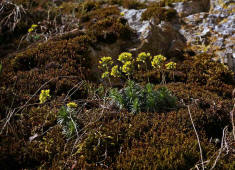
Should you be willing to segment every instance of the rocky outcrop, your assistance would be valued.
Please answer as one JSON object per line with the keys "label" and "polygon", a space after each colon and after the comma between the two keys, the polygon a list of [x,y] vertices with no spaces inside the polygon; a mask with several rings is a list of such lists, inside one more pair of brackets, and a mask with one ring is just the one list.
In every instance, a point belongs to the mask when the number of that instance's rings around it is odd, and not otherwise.
{"label": "rocky outcrop", "polygon": [[145,50],[155,53],[162,53],[168,55],[174,55],[183,50],[186,45],[191,47],[196,53],[202,53],[204,52],[217,54],[215,60],[217,60],[228,65],[235,72],[235,52],[234,48],[235,40],[234,27],[235,23],[235,12],[234,14],[235,4],[233,0],[191,0],[193,1],[179,2],[171,4],[171,7],[175,9],[179,15],[171,22],[160,21],[156,18],[148,21],[142,21],[141,16],[145,9],[137,10],[132,9],[130,10],[121,8],[121,10],[124,14],[125,19],[127,19],[131,28],[135,30],[138,34],[140,42],[133,50],[136,51],[141,51]]}
{"label": "rocky outcrop", "polygon": [[210,0],[191,0],[193,1],[180,2],[174,3],[172,4],[174,8],[178,13],[178,14],[180,17],[184,17],[197,13],[202,12],[210,10],[209,9]]}
{"label": "rocky outcrop", "polygon": [[199,12],[182,18],[183,22],[184,22],[181,27],[180,32],[187,40],[188,45],[192,46],[193,50],[199,53],[205,52],[217,54],[217,58],[214,59],[226,64],[235,71],[235,53],[234,49],[235,39],[234,33],[235,15],[234,11],[235,5],[234,0],[211,0],[210,5],[210,10],[207,12]]}
{"label": "rocky outcrop", "polygon": [[142,21],[141,19],[142,13],[146,10],[144,9],[138,10],[132,9],[130,10],[121,8],[121,12],[125,13],[124,14],[124,18],[128,21],[129,26],[137,32],[138,37],[139,41],[135,44],[131,50],[131,51],[135,52],[148,51],[152,53],[153,54],[157,54],[159,53],[164,54],[168,56],[173,56],[182,51],[185,46],[185,40],[183,36],[179,33],[176,27],[169,22],[165,21],[161,21],[160,22],[158,18],[153,18],[150,20],[146,21]]}

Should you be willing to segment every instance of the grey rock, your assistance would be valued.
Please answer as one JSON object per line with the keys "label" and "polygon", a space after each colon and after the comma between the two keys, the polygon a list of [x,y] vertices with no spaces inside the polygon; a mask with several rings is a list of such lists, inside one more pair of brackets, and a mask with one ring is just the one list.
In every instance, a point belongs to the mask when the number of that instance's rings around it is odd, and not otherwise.
{"label": "grey rock", "polygon": [[137,10],[133,9],[128,9],[120,8],[121,12],[124,13],[124,18],[127,20],[130,27],[135,30],[140,37],[140,39],[144,39],[148,36],[150,29],[150,22],[152,21],[142,21],[141,18],[142,14],[146,9]]}
{"label": "grey rock", "polygon": [[120,8],[122,13],[124,13],[124,17],[128,22],[129,26],[137,32],[138,36],[139,43],[137,44],[136,44],[135,48],[129,49],[133,52],[137,52],[146,51],[153,53],[154,54],[162,53],[160,54],[172,55],[176,53],[176,52],[180,52],[185,46],[184,39],[179,33],[177,30],[178,25],[172,25],[171,23],[167,22],[159,22],[158,18],[154,18],[148,21],[143,21],[141,20],[141,16],[145,9],[140,10],[128,9]]}
{"label": "grey rock", "polygon": [[[201,46],[201,48],[195,48],[196,52],[200,53],[205,52],[205,49],[218,55],[218,60],[226,64],[233,70],[235,70],[235,62],[233,58],[235,51],[234,47],[235,41],[234,33],[235,27],[235,13],[233,12],[235,7],[234,0],[210,0],[210,8],[207,12],[199,11],[196,13],[183,17],[182,19],[184,22],[179,32],[187,39],[187,44]],[[182,9],[186,8],[188,4],[184,7]],[[180,6],[178,5],[176,9]],[[193,13],[193,11],[190,12]]]}

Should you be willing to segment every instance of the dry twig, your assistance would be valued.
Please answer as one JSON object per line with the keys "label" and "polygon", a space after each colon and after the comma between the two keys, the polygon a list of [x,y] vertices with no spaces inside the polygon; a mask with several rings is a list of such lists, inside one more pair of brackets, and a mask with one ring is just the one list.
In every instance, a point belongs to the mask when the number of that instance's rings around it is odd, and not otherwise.
{"label": "dry twig", "polygon": [[[22,17],[22,15],[26,14],[26,9],[21,5],[19,5],[15,4],[8,0],[2,0],[4,1],[0,3],[0,16],[1,20],[0,21],[0,25],[2,26],[4,25],[9,27],[10,29],[10,31],[14,31],[15,28],[17,24],[21,21]],[[4,17],[1,17],[2,16]]]}

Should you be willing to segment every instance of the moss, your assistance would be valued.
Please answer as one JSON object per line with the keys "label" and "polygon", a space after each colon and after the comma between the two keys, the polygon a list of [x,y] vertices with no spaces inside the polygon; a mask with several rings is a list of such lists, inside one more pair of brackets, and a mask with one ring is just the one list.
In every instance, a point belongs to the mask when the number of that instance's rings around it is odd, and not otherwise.
{"label": "moss", "polygon": [[[61,95],[69,90],[73,87],[80,81],[89,77],[90,62],[89,53],[88,49],[91,42],[88,36],[79,33],[76,35],[71,35],[72,39],[56,40],[55,41],[51,40],[49,41],[30,48],[20,53],[15,54],[14,57],[4,59],[3,62],[5,69],[3,69],[1,81],[1,87],[6,89],[1,89],[1,93],[6,94],[6,98],[1,99],[1,108],[3,113],[5,113],[7,108],[13,101],[13,107],[16,106],[23,105],[29,98],[33,94],[46,82],[45,88],[50,89],[53,96]],[[86,96],[86,91],[81,88],[72,96],[74,99],[78,98],[82,98]],[[34,97],[31,102],[37,102],[38,98]],[[15,93],[11,98],[10,94]],[[67,36],[62,38],[68,38]],[[10,100],[13,98],[14,96],[14,100]]]}
{"label": "moss", "polygon": [[[117,114],[105,113],[104,118],[97,122],[91,129],[95,129],[102,124],[104,128],[99,129],[99,133],[91,131],[83,143],[78,146],[78,163],[77,167],[85,167],[93,168],[96,166],[102,167],[103,164],[110,168],[139,168],[143,169],[146,167],[154,169],[188,169],[194,166],[200,159],[198,144],[189,117],[187,108],[182,107],[179,110],[161,114],[155,113],[141,113],[134,116],[125,113]],[[197,104],[190,107],[194,122],[199,134],[203,151],[203,156],[205,160],[210,158],[217,149],[213,143],[209,143],[209,139],[221,138],[223,128],[229,124],[229,113],[233,103],[229,100],[225,100],[215,94],[200,87],[190,85],[186,85],[182,83],[173,83],[166,86],[173,91],[175,95],[184,100],[188,104],[193,102],[192,99],[197,99]],[[221,158],[218,163],[219,167],[232,166],[232,161]],[[106,160],[102,157],[105,152],[103,147],[108,145]],[[101,165],[96,163],[102,160],[103,161]],[[113,137],[107,140],[107,136]],[[115,140],[118,136],[119,141]],[[110,148],[112,145],[117,147]],[[225,165],[222,163],[225,161]],[[100,138],[100,143],[98,142]]]}
{"label": "moss", "polygon": [[173,18],[177,16],[177,14],[176,10],[175,10],[171,8],[167,9],[162,7],[158,7],[160,6],[156,3],[151,5],[147,8],[147,9],[142,15],[142,17],[141,15],[142,20],[148,20],[152,18],[152,17],[156,17],[160,19],[160,20],[169,21]]}
{"label": "moss", "polygon": [[[194,164],[198,161],[199,155],[198,151],[197,140],[193,137],[186,136],[182,134],[176,130],[173,130],[167,134],[162,133],[158,139],[155,135],[149,136],[150,139],[145,139],[142,141],[133,141],[131,149],[126,150],[121,154],[119,155],[117,163],[117,168],[122,168],[127,169],[125,168],[131,167],[134,169],[144,169],[147,167],[153,169],[169,169],[167,170],[174,169],[189,169],[194,166]],[[208,146],[206,140],[202,145],[205,153],[209,153],[213,146]],[[149,144],[151,140],[153,144]]]}
{"label": "moss", "polygon": [[[1,162],[0,164],[3,169],[13,168],[13,169],[21,167],[34,167],[49,158],[49,153],[52,157],[52,151],[54,155],[59,152],[54,152],[53,149],[57,149],[63,140],[64,141],[60,130],[62,129],[55,127],[56,113],[53,108],[49,113],[49,109],[48,105],[43,107],[34,107],[30,109],[26,107],[22,115],[16,116],[18,120],[13,122],[14,130],[8,131],[8,134],[1,134],[1,140],[1,145],[4,144],[4,148],[2,147],[0,148],[1,152]],[[50,144],[50,149],[48,143],[47,149],[50,153],[45,151],[44,143],[39,142],[42,137],[46,139],[47,137],[51,139],[44,142],[52,142],[50,141],[55,140],[57,145]],[[37,134],[39,138],[35,138],[33,142],[29,142],[29,137]],[[48,130],[45,136],[41,135]],[[52,131],[48,129],[52,127]],[[36,143],[38,144],[36,147]],[[14,164],[11,163],[14,162]]]}
{"label": "moss", "polygon": [[[17,140],[12,137],[4,138],[3,143],[8,142],[8,146],[1,149],[1,154],[5,160],[18,162],[17,166],[24,168],[30,167],[53,168],[65,167],[67,161],[66,168],[70,168],[73,166],[78,169],[83,168],[109,168],[113,169],[126,168],[139,168],[143,169],[146,167],[154,169],[188,169],[194,166],[200,159],[198,145],[196,137],[190,121],[187,108],[181,107],[180,109],[166,113],[141,113],[134,116],[124,111],[120,112],[111,111],[92,108],[85,112],[81,113],[81,121],[87,124],[85,133],[81,132],[81,141],[75,143],[75,139],[66,141],[61,132],[63,130],[55,123],[57,112],[58,102],[54,102],[43,107],[33,107],[24,111],[21,118],[15,125],[20,128],[16,131],[20,136]],[[199,87],[180,83],[173,83],[166,86],[177,96],[182,99],[188,104],[192,103],[191,98],[196,99],[197,104],[190,107],[194,122],[198,131],[203,151],[203,156],[205,160],[210,159],[217,149],[214,143],[209,142],[209,138],[221,138],[222,129],[229,124],[229,111],[232,106],[232,101],[224,99],[213,93]],[[224,169],[225,167],[234,166],[231,159],[226,159],[222,154],[217,168]],[[40,134],[48,130],[42,137],[34,139],[31,143],[22,141],[26,140],[27,142],[29,137],[35,134]],[[94,119],[96,123],[87,123]],[[70,154],[73,147],[74,149],[72,156]],[[10,147],[14,148],[9,152]],[[2,167],[10,167],[6,165]],[[54,106],[52,109],[50,105]]]}
{"label": "moss", "polygon": [[196,83],[202,86],[205,86],[208,90],[213,91],[223,96],[227,97],[231,97],[231,93],[233,89],[234,79],[234,73],[230,70],[224,65],[218,62],[213,61],[212,58],[215,58],[211,55],[205,54],[200,54],[194,57],[190,57],[185,60],[181,66],[180,64],[179,70],[180,70],[187,74],[187,82]]}
{"label": "moss", "polygon": [[[230,124],[230,118],[229,113],[232,109],[232,101],[228,99],[224,99],[218,95],[214,93],[209,91],[204,87],[199,87],[194,84],[172,83],[173,84],[168,84],[167,86],[174,94],[175,95],[182,100],[187,104],[194,103],[196,103],[197,108],[194,106],[192,106],[192,113],[194,116],[194,120],[196,123],[197,128],[203,130],[208,138],[220,138],[222,134],[222,130],[225,126]],[[213,130],[217,128],[217,131]]]}
{"label": "moss", "polygon": [[[92,80],[90,70],[91,66],[89,46],[94,46],[98,43],[107,43],[114,42],[120,38],[129,40],[133,33],[121,16],[118,8],[114,6],[109,6],[112,3],[121,4],[125,1],[115,0],[110,0],[108,5],[103,2],[91,1],[85,1],[83,5],[85,13],[80,13],[82,5],[75,8],[75,15],[81,19],[80,26],[88,30],[87,32],[74,31],[54,38],[46,42],[33,45],[2,60],[3,69],[0,78],[0,118],[3,124],[11,109],[22,105],[33,96],[27,107],[12,116],[4,131],[0,136],[0,167],[4,169],[87,169],[107,169],[189,169],[200,161],[198,145],[189,117],[187,109],[179,103],[179,108],[173,111],[160,113],[141,113],[134,115],[110,107],[106,109],[100,108],[100,102],[93,99],[99,93],[105,97],[105,86],[98,91],[98,84],[93,85],[95,90],[88,94],[89,86],[80,88],[69,98],[78,102],[86,101],[85,105],[77,117],[83,128],[79,133],[79,140],[76,140],[76,136],[68,139],[61,133],[62,129],[57,123],[57,112],[64,103],[64,94],[83,80]],[[178,99],[182,99],[187,104],[192,104],[190,107],[194,122],[199,134],[205,160],[209,159],[219,148],[213,142],[209,142],[210,138],[221,138],[223,129],[226,125],[230,125],[230,111],[233,105],[231,98],[231,92],[234,86],[234,74],[223,65],[212,60],[213,56],[202,54],[195,56],[185,56],[185,61],[177,63],[177,68],[175,76],[178,83],[170,83],[166,85]],[[215,169],[235,169],[232,155],[225,156],[222,154]],[[50,89],[52,98],[43,105],[38,105],[38,94],[33,94],[43,85],[43,89]],[[164,20],[170,20],[174,13],[166,14],[165,9],[160,7],[155,10],[162,10],[163,14],[151,12],[146,17],[157,16]],[[41,7],[44,11],[38,15],[44,14],[50,6],[46,1],[28,1],[34,8]],[[64,7],[61,11],[71,13],[75,4],[68,5],[64,2]],[[158,76],[155,71],[155,76],[151,77],[151,81],[158,81]],[[40,135],[30,142],[29,138],[36,134]],[[30,22],[22,24],[22,29],[26,29]],[[178,76],[177,72],[184,75]],[[151,11],[149,6],[147,10]]]}
{"label": "moss", "polygon": [[101,42],[112,43],[116,41],[119,38],[127,40],[128,39],[134,34],[133,30],[127,25],[125,20],[120,16],[120,10],[116,7],[112,6],[104,9],[99,9],[89,12],[81,17],[81,22],[82,26],[88,29],[88,33],[90,36],[95,38],[95,41]]}
{"label": "moss", "polygon": [[131,9],[141,9],[146,8],[146,5],[145,4],[140,2],[137,0],[124,0],[122,4],[124,8]]}
{"label": "moss", "polygon": [[[77,167],[93,168],[97,166],[101,168],[103,164],[110,168],[140,168],[142,169],[146,167],[154,169],[188,169],[196,164],[200,158],[197,140],[192,127],[188,114],[187,108],[183,108],[176,111],[163,114],[152,113],[154,114],[145,113],[139,114],[135,116],[129,115],[125,113],[111,116],[107,112],[101,121],[96,122],[94,129],[102,124],[105,127],[101,128],[100,127],[98,132],[90,131],[91,134],[87,136],[83,143],[78,146],[78,163]],[[213,143],[209,143],[206,130],[211,124],[207,122],[207,126],[201,122],[205,123],[209,120],[214,120],[214,125],[210,128],[217,129],[221,134],[222,130],[220,124],[216,124],[218,119],[222,114],[218,113],[215,119],[212,119],[213,117],[212,111],[209,113],[197,107],[191,107],[193,117],[200,136],[203,152],[204,159],[210,158],[216,149]],[[108,153],[104,159],[105,149]],[[205,114],[207,114],[208,119],[205,119]],[[100,160],[102,164],[99,164]]]}

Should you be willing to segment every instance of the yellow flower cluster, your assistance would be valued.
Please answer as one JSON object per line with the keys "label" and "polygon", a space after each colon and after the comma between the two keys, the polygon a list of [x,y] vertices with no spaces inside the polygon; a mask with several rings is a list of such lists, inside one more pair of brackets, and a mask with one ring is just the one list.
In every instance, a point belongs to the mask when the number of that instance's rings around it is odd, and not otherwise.
{"label": "yellow flower cluster", "polygon": [[162,55],[157,55],[156,57],[155,55],[151,63],[154,68],[160,68],[164,61],[166,61],[166,57],[165,57]]}
{"label": "yellow flower cluster", "polygon": [[50,93],[50,92],[49,88],[48,90],[41,90],[40,97],[39,95],[40,104],[41,104],[46,102],[47,98],[50,98],[51,97],[49,93]]}
{"label": "yellow flower cluster", "polygon": [[107,67],[108,65],[112,65],[113,63],[113,62],[112,58],[108,56],[109,57],[102,57],[100,61],[99,60],[99,64],[103,65],[101,66],[103,67]]}
{"label": "yellow flower cluster", "polygon": [[123,16],[124,16],[124,12],[121,12],[120,15]]}
{"label": "yellow flower cluster", "polygon": [[109,77],[109,73],[110,72],[106,71],[102,74],[102,79]]}
{"label": "yellow flower cluster", "polygon": [[176,63],[173,62],[165,63],[166,59],[167,58],[162,55],[157,55],[152,58],[151,54],[146,52],[142,52],[138,54],[138,55],[135,60],[132,56],[132,53],[126,52],[124,52],[119,55],[117,60],[121,62],[123,66],[115,65],[113,66],[114,61],[113,61],[112,57],[102,57],[100,61],[99,62],[100,66],[98,67],[103,70],[102,76],[103,80],[105,78],[110,78],[110,76],[115,77],[120,77],[123,73],[129,77],[130,75],[134,74],[135,68],[135,64],[140,70],[141,66],[140,62],[144,63],[146,67],[145,71],[148,71],[148,67],[151,61],[152,68],[156,69],[160,69],[162,70],[159,70],[164,72],[164,69],[172,70],[176,68]]}
{"label": "yellow flower cluster", "polygon": [[134,58],[132,58],[132,54],[127,52],[124,52],[120,54],[118,58],[118,62],[119,61],[123,63],[127,63],[125,62],[130,61]]}
{"label": "yellow flower cluster", "polygon": [[137,61],[139,61],[145,63],[148,57],[151,57],[150,53],[142,52],[140,53],[139,54],[136,60]]}
{"label": "yellow flower cluster", "polygon": [[38,25],[34,24],[31,26],[32,27],[28,29],[28,33],[29,33],[35,30],[36,27],[38,27]]}
{"label": "yellow flower cluster", "polygon": [[122,67],[122,72],[127,73],[125,74],[129,75],[133,69],[133,63],[130,61],[126,61]]}
{"label": "yellow flower cluster", "polygon": [[113,66],[110,74],[112,75],[110,76],[116,77],[120,77],[120,73],[118,69],[118,65],[114,65],[116,66]]}
{"label": "yellow flower cluster", "polygon": [[67,107],[72,108],[76,108],[77,106],[78,105],[74,102],[71,102],[67,104]]}
{"label": "yellow flower cluster", "polygon": [[165,65],[166,69],[171,70],[175,69],[176,67],[176,63],[174,62],[170,62],[166,64]]}

